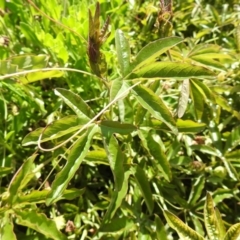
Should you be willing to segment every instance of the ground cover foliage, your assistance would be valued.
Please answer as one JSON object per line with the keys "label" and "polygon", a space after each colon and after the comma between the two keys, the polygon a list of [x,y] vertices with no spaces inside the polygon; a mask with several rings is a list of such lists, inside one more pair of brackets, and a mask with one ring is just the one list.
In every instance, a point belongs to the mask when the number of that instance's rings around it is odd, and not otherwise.
{"label": "ground cover foliage", "polygon": [[0,239],[199,239],[238,239],[240,234],[239,213],[239,156],[240,126],[239,99],[240,3],[236,1],[206,1],[202,0],[172,1],[122,1],[50,0],[0,1],[0,75],[0,162],[1,203],[0,208]]}

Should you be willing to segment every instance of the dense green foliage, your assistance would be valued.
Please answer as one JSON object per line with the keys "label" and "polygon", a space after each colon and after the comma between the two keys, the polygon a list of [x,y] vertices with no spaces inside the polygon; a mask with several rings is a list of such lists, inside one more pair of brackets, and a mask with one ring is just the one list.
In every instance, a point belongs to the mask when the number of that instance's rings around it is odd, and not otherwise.
{"label": "dense green foliage", "polygon": [[0,160],[0,238],[5,240],[12,239],[168,239],[207,239],[238,239],[240,232],[239,178],[240,140],[239,62],[240,40],[240,5],[235,1],[214,0],[210,1],[199,0],[173,1],[173,8],[168,0],[102,1],[74,0],[22,0],[6,1],[0,0]]}

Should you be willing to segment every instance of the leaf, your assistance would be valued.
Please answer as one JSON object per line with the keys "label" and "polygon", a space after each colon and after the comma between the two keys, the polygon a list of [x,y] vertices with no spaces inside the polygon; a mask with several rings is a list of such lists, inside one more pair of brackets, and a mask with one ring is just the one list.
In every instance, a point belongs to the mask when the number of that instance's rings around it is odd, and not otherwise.
{"label": "leaf", "polygon": [[128,78],[129,79],[148,78],[146,79],[153,78],[173,78],[177,79],[196,78],[214,77],[215,75],[213,72],[205,68],[186,63],[176,62],[156,62],[144,66],[138,69],[134,70]]}
{"label": "leaf", "polygon": [[165,210],[164,212],[163,212],[166,219],[170,227],[174,229],[178,234],[181,239],[201,240],[204,240],[204,238],[192,229],[185,224],[178,218],[173,214]]}
{"label": "leaf", "polygon": [[67,240],[67,237],[65,236],[58,230],[54,221],[47,218],[44,214],[40,214],[35,211],[19,210],[15,209],[14,211],[18,219],[18,224],[34,229],[36,231],[41,233],[48,238],[54,239],[57,240]]}
{"label": "leaf", "polygon": [[216,103],[223,109],[231,113],[232,113],[233,117],[234,116],[240,120],[240,113],[232,108],[227,100],[228,99],[226,99],[220,95],[217,95],[216,93],[215,97]]}
{"label": "leaf", "polygon": [[27,73],[23,76],[25,77],[19,77],[18,80],[19,81],[23,84],[27,84],[38,81],[45,79],[58,78],[63,76],[63,71],[57,70],[43,70],[39,69],[39,71],[31,72],[32,73]]}
{"label": "leaf", "polygon": [[135,97],[142,106],[149,111],[152,116],[163,122],[172,130],[174,134],[177,134],[177,130],[175,121],[170,112],[166,106],[163,102],[160,97],[159,97],[150,89],[142,85],[141,86],[137,86],[133,89]]}
{"label": "leaf", "polygon": [[194,104],[194,106],[196,117],[198,121],[201,120],[203,114],[204,108],[204,100],[200,90],[199,89],[194,83],[190,81],[191,97]]}
{"label": "leaf", "polygon": [[99,125],[103,133],[104,132],[108,132],[109,134],[118,133],[124,135],[129,134],[137,129],[134,125],[130,124],[122,123],[116,121],[104,120],[105,121],[101,121]]}
{"label": "leaf", "polygon": [[140,168],[137,164],[132,171],[136,180],[137,184],[140,189],[145,201],[149,212],[152,213],[154,205],[154,202],[153,202],[151,189],[147,178],[142,168]]}
{"label": "leaf", "polygon": [[226,234],[224,238],[224,240],[239,240],[240,234],[240,223],[237,223],[230,227]]}
{"label": "leaf", "polygon": [[11,222],[8,216],[3,217],[5,218],[1,218],[1,223],[0,232],[1,240],[17,240],[17,238],[15,234],[13,229],[13,225],[12,220]]}
{"label": "leaf", "polygon": [[238,127],[233,128],[230,134],[227,138],[227,139],[224,149],[224,154],[225,154],[232,151],[233,149],[239,145],[240,141],[240,126],[236,126]]}
{"label": "leaf", "polygon": [[160,219],[158,215],[155,214],[155,220],[156,228],[157,240],[167,240],[167,233],[164,227],[164,225]]}
{"label": "leaf", "polygon": [[154,162],[159,171],[163,174],[163,176],[166,180],[170,182],[172,178],[172,173],[170,167],[170,165],[165,154],[162,149],[159,143],[153,138],[153,133],[149,130],[151,129],[145,128],[146,129],[141,128],[139,132],[138,131],[139,136],[142,141],[146,141],[147,147],[147,149],[150,155],[154,158]]}
{"label": "leaf", "polygon": [[208,102],[211,101],[215,103],[215,97],[211,88],[210,90],[207,85],[203,83],[204,82],[196,79],[191,79],[191,84],[195,86],[201,94],[203,98],[206,101],[204,102]]}
{"label": "leaf", "polygon": [[27,146],[35,144],[36,145],[38,141],[40,134],[42,134],[41,142],[44,142],[53,140],[76,131],[80,129],[84,124],[86,124],[89,120],[85,118],[79,118],[76,116],[71,115],[62,118],[53,122],[45,128],[39,128],[31,132],[23,138],[22,144],[23,146]]}
{"label": "leaf", "polygon": [[239,180],[239,176],[238,173],[234,167],[231,163],[232,162],[228,161],[225,157],[222,157],[221,159],[229,175],[233,180],[237,181]]}
{"label": "leaf", "polygon": [[52,184],[52,188],[50,193],[46,201],[46,204],[49,205],[57,199],[62,197],[62,195],[68,184],[75,174],[87,153],[90,147],[91,140],[94,135],[98,130],[98,126],[96,124],[81,136],[79,138],[75,143],[71,150],[70,151],[67,162],[66,163],[62,170],[58,173]]}
{"label": "leaf", "polygon": [[57,96],[61,97],[61,98],[76,114],[79,118],[85,118],[88,120],[89,120],[94,117],[95,114],[94,113],[91,109],[84,101],[80,96],[70,91],[65,89],[58,88],[54,90],[54,91]]}
{"label": "leaf", "polygon": [[4,176],[12,172],[13,170],[13,168],[11,167],[0,167],[0,177],[3,176]]}
{"label": "leaf", "polygon": [[219,231],[218,227],[217,220],[214,207],[214,203],[210,194],[207,191],[207,195],[204,207],[204,220],[206,229],[210,240],[219,240]]}
{"label": "leaf", "polygon": [[201,196],[205,185],[205,178],[202,174],[202,176],[200,176],[195,180],[190,193],[189,199],[188,201],[189,205],[194,206],[194,205]]}
{"label": "leaf", "polygon": [[111,101],[121,92],[124,81],[123,83],[122,79],[116,79],[111,82],[110,95],[110,99]]}
{"label": "leaf", "polygon": [[183,39],[178,37],[169,37],[165,38],[162,38],[148,44],[143,48],[142,48],[138,54],[137,53],[136,59],[133,64],[134,68],[134,72],[137,69],[141,68],[142,66],[150,64],[150,63],[155,61],[157,57],[158,57],[163,53],[180,43],[183,42]]}
{"label": "leaf", "polygon": [[120,66],[121,72],[123,77],[127,75],[129,71],[130,63],[130,49],[128,41],[125,37],[123,32],[119,29],[117,29],[115,35],[115,40],[116,48],[117,52],[118,62]]}
{"label": "leaf", "polygon": [[218,209],[219,208],[215,208],[215,211],[217,222],[218,227],[219,231],[219,239],[223,240],[226,233],[226,231],[223,220],[222,219],[221,214]]}
{"label": "leaf", "polygon": [[201,123],[195,122],[191,120],[186,120],[178,119],[176,124],[179,131],[179,132],[188,133],[196,133],[201,131],[205,129],[206,128],[206,124],[205,123]]}
{"label": "leaf", "polygon": [[109,161],[109,164],[111,169],[113,173],[115,185],[117,190],[120,190],[122,187],[124,176],[124,170],[123,165],[125,160],[125,156],[120,149],[118,145],[118,143],[115,137],[110,133],[104,133],[103,131],[103,135],[104,135],[106,139],[105,143],[105,147]]}
{"label": "leaf", "polygon": [[[18,71],[18,66],[16,65],[11,64],[11,63],[12,62],[8,61],[4,60],[6,61],[0,61],[0,75],[5,75],[15,73]],[[1,81],[1,77],[0,79]]]}
{"label": "leaf", "polygon": [[[135,124],[138,126],[143,122],[147,112],[147,109],[143,108],[140,104],[137,109],[137,112],[133,115],[135,115]],[[160,86],[160,82],[159,81],[155,81],[153,82],[149,85],[149,89],[151,89],[155,94]]]}
{"label": "leaf", "polygon": [[[46,199],[50,191],[46,189],[41,191],[35,190],[30,193],[26,195],[19,196],[18,201],[18,203],[45,203],[46,201]],[[80,196],[84,193],[85,189],[73,189],[73,188],[64,191],[62,197],[59,199],[66,199],[71,200]]]}
{"label": "leaf", "polygon": [[184,114],[186,110],[188,104],[189,96],[189,81],[190,80],[186,79],[184,80],[183,80],[182,84],[182,88],[180,94],[180,96],[178,102],[178,106],[177,110],[178,118],[181,118]]}
{"label": "leaf", "polygon": [[111,133],[103,132],[105,139],[104,143],[108,158],[110,167],[112,171],[114,177],[115,189],[111,198],[111,201],[106,214],[105,214],[103,222],[108,222],[114,215],[119,207],[121,206],[122,202],[126,195],[128,190],[128,180],[131,172],[129,171],[127,167],[124,167],[126,161],[126,157],[125,155],[121,150],[118,145],[117,139]]}
{"label": "leaf", "polygon": [[[28,178],[28,175],[33,172],[32,171],[33,162],[35,159],[37,155],[38,154],[34,154],[24,162],[22,166],[19,168],[17,172],[12,179],[8,189],[9,194],[8,203],[12,205],[16,203],[18,196],[18,192],[19,194],[21,190],[31,179],[32,178]],[[27,183],[26,181],[27,178]]]}
{"label": "leaf", "polygon": [[19,66],[18,67],[18,72],[25,70],[38,69],[44,68],[47,67],[49,56],[41,54],[36,56],[37,55],[32,55],[26,54],[28,55],[21,55],[13,57],[12,58],[8,60],[11,64]]}
{"label": "leaf", "polygon": [[119,232],[124,233],[122,232],[128,231],[132,228],[135,228],[135,224],[134,224],[133,220],[130,219],[124,216],[125,217],[119,218],[117,218],[113,219],[110,223],[106,224],[105,224],[100,228],[100,232],[104,232],[108,233]]}
{"label": "leaf", "polygon": [[87,163],[100,164],[109,165],[108,159],[107,156],[106,151],[102,150],[104,149],[99,149],[97,150],[89,151],[84,159]]}

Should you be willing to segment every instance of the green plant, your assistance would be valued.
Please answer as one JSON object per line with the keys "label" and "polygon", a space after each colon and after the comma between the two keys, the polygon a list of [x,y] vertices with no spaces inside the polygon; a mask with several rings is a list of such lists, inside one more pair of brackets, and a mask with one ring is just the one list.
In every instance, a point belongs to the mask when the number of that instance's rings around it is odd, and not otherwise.
{"label": "green plant", "polygon": [[[234,225],[229,228],[227,232],[226,231],[223,220],[222,221],[221,215],[218,209],[214,207],[214,203],[212,198],[210,194],[208,192],[207,195],[204,207],[204,221],[207,232],[209,239],[216,239],[220,240],[222,239],[226,240],[231,239],[231,240],[238,239],[239,237],[240,225],[239,223]],[[178,218],[173,214],[165,210],[164,214],[170,226],[177,231],[180,238],[183,239],[200,239],[205,240],[204,236],[202,236],[185,224]]]}
{"label": "green plant", "polygon": [[[239,70],[234,67],[238,63],[233,21],[237,13],[223,9],[223,19],[219,18],[220,10],[204,2],[195,6],[193,2],[176,4],[174,13],[169,4],[166,12],[157,8],[156,1],[137,2],[133,5],[116,1],[89,4],[85,1],[75,2],[40,1],[37,5],[29,0],[23,6],[20,1],[5,4],[10,13],[6,12],[1,21],[5,27],[5,36],[9,31],[11,38],[10,47],[2,46],[1,77],[2,91],[0,101],[2,111],[1,140],[2,144],[1,179],[2,183],[0,216],[2,220],[0,235],[7,239],[30,238],[43,239],[47,238],[58,239],[74,238],[79,239],[175,239],[175,232],[165,226],[165,217],[170,227],[177,219],[169,212],[174,212],[201,235],[205,236],[206,232],[202,224],[204,217],[198,212],[205,207],[205,216],[221,215],[206,207],[206,202],[213,204],[209,194],[205,202],[205,190],[212,192],[214,201],[225,216],[226,223],[231,224],[240,221],[232,209],[238,209],[239,128],[238,123],[240,117],[238,109]],[[104,20],[111,18],[111,34],[107,34],[108,20],[100,33],[101,14]],[[193,233],[180,222],[180,232],[188,236]],[[94,9],[96,4],[94,16],[78,9]],[[231,29],[228,33],[214,31],[224,27]],[[204,32],[206,25],[213,32]],[[177,36],[171,36],[171,27]],[[201,19],[200,11],[207,18]],[[12,57],[12,50],[19,56]],[[188,26],[195,29],[187,31]],[[190,15],[195,17],[189,22]],[[83,37],[88,35],[88,41]],[[222,5],[218,2],[217,8]],[[87,63],[89,58],[90,68]]]}

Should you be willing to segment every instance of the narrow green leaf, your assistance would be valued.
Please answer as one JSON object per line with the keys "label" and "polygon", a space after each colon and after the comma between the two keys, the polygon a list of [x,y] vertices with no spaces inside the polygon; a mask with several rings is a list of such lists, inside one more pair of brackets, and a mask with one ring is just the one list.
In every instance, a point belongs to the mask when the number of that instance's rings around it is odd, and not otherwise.
{"label": "narrow green leaf", "polygon": [[147,206],[150,213],[152,213],[154,205],[154,202],[153,202],[151,189],[147,178],[143,170],[143,169],[138,166],[135,166],[135,168],[133,170],[135,178],[139,188],[140,188],[141,192],[143,196]]}
{"label": "narrow green leaf", "polygon": [[165,38],[162,38],[148,44],[143,48],[140,51],[137,55],[136,58],[135,62],[133,64],[135,67],[135,69],[138,69],[143,66],[155,61],[157,57],[161,56],[160,55],[183,41],[183,39],[178,37],[169,37]]}
{"label": "narrow green leaf", "polygon": [[192,100],[194,104],[194,107],[197,120],[201,120],[203,114],[204,108],[204,100],[200,90],[199,89],[191,80],[190,82],[190,86],[191,92],[190,90]]}
{"label": "narrow green leaf", "polygon": [[13,170],[13,168],[11,167],[0,167],[0,176],[4,176],[12,172]]}
{"label": "narrow green leaf", "polygon": [[224,240],[239,240],[240,236],[240,223],[237,223],[230,227],[226,234],[224,238]]}
{"label": "narrow green leaf", "polygon": [[39,128],[31,132],[23,138],[22,144],[23,146],[36,145],[38,141],[40,134],[44,133],[43,134],[40,142],[44,142],[53,140],[76,131],[89,121],[88,119],[84,118],[80,118],[74,115],[75,116],[69,115],[71,116],[67,116],[55,121],[45,128]]}
{"label": "narrow green leaf", "polygon": [[237,181],[239,180],[239,176],[238,173],[234,167],[231,163],[232,162],[228,161],[225,157],[222,157],[221,159],[224,164],[225,167],[229,175],[233,180]]}
{"label": "narrow green leaf", "polygon": [[136,98],[140,104],[152,114],[152,116],[165,123],[173,132],[173,133],[177,134],[177,130],[175,121],[172,115],[168,109],[159,96],[158,96],[150,89],[142,85],[141,86],[137,85],[133,90],[134,93]]}
{"label": "narrow green leaf", "polygon": [[67,240],[67,237],[65,236],[58,230],[54,221],[47,218],[44,214],[40,214],[35,211],[19,210],[15,209],[15,213],[17,217],[18,221],[18,224],[31,228],[49,238],[57,240]]}
{"label": "narrow green leaf", "polygon": [[142,141],[146,141],[147,147],[147,149],[150,155],[154,158],[154,162],[159,171],[161,172],[166,180],[170,182],[172,178],[172,175],[169,162],[168,162],[167,158],[160,145],[153,137],[153,134],[149,128],[145,128],[145,129],[142,128],[138,131],[140,139],[142,139]]}
{"label": "narrow green leaf", "polygon": [[164,215],[170,227],[174,229],[178,234],[181,239],[202,240],[204,240],[204,238],[188,226],[185,224],[177,217],[173,214],[165,210],[164,213]]}
{"label": "narrow green leaf", "polygon": [[125,168],[123,180],[123,185],[122,183],[121,189],[117,190],[118,189],[115,189],[111,198],[111,201],[109,205],[108,209],[104,217],[103,222],[103,223],[108,222],[113,218],[116,212],[121,206],[122,202],[126,196],[126,195],[128,191],[128,183],[131,172],[131,171],[127,169],[129,168]]}
{"label": "narrow green leaf", "polygon": [[106,153],[107,152],[102,149],[98,149],[98,150],[89,151],[86,156],[84,160],[85,161],[88,163],[99,164],[109,165],[108,158]]}
{"label": "narrow green leaf", "polygon": [[93,111],[91,109],[84,101],[80,96],[70,91],[65,89],[58,88],[54,90],[56,95],[62,98],[62,99],[76,114],[79,118],[85,118],[89,120],[95,115]]}
{"label": "narrow green leaf", "polygon": [[237,118],[238,118],[239,121],[240,119],[240,113],[238,111],[234,110],[232,106],[229,104],[228,100],[223,97],[220,95],[215,94],[215,99],[217,104],[223,109],[231,113]]}
{"label": "narrow green leaf", "polygon": [[137,129],[134,125],[130,124],[122,123],[116,121],[104,120],[99,123],[99,125],[101,128],[102,132],[108,132],[109,134],[118,133],[124,135],[129,134]]}
{"label": "narrow green leaf", "polygon": [[230,134],[227,139],[224,150],[224,153],[226,153],[231,151],[236,147],[239,145],[240,141],[240,126],[236,126],[238,127],[233,128]]}
{"label": "narrow green leaf", "polygon": [[117,29],[115,35],[115,40],[116,48],[117,52],[118,62],[119,63],[122,75],[125,76],[128,74],[130,65],[130,47],[128,41],[124,35],[124,33],[119,29]]}
{"label": "narrow green leaf", "polygon": [[[117,190],[120,190],[122,187],[124,176],[124,169],[123,165],[125,160],[125,156],[119,147],[116,138],[111,134],[110,133],[110,138],[106,137],[105,146],[105,147],[109,161],[110,166],[113,173],[115,184]],[[107,136],[107,134],[103,133],[104,136]]]}
{"label": "narrow green leaf", "polygon": [[63,76],[63,71],[57,70],[52,70],[42,71],[41,69],[38,71],[26,74],[24,77],[19,77],[18,80],[19,81],[23,84],[27,84],[38,81],[45,79],[58,78]]}
{"label": "narrow green leaf", "polygon": [[133,220],[130,219],[126,217],[121,217],[123,218],[117,218],[113,219],[110,223],[106,224],[101,227],[100,232],[107,232],[109,233],[118,232],[125,233],[123,232],[128,231],[132,228],[135,228]]}
{"label": "narrow green leaf", "polygon": [[210,194],[207,191],[207,195],[204,207],[204,219],[205,225],[208,235],[209,239],[212,240],[219,240],[219,236],[220,230],[219,232],[217,221],[214,207],[214,203],[212,198]]}
{"label": "narrow green leaf", "polygon": [[185,79],[184,81],[183,79],[182,86],[179,99],[178,102],[178,106],[177,110],[178,118],[181,118],[184,114],[186,110],[188,104],[189,96],[189,79]]}
{"label": "narrow green leaf", "polygon": [[205,181],[205,177],[202,175],[200,176],[195,180],[190,193],[189,199],[188,201],[189,205],[193,206],[201,196],[202,194],[203,188],[204,190]]}
{"label": "narrow green leaf", "polygon": [[174,78],[176,79],[197,78],[214,77],[215,75],[213,72],[205,68],[186,63],[176,62],[156,62],[144,66],[138,69],[134,70],[128,78],[128,79],[145,78]]}
{"label": "narrow green leaf", "polygon": [[35,45],[41,46],[41,42],[38,39],[33,29],[30,24],[24,23],[26,22],[21,21],[20,24],[20,30],[23,35],[29,40],[33,43],[37,44]]}
{"label": "narrow green leaf", "polygon": [[53,182],[51,191],[46,201],[47,205],[49,205],[58,198],[61,198],[63,193],[71,179],[75,176],[74,175],[79,168],[79,167],[87,153],[90,147],[91,140],[94,135],[98,130],[98,126],[96,125],[89,129],[76,141],[74,145],[70,151],[67,162],[66,163],[62,170],[58,173],[54,181]]}
{"label": "narrow green leaf", "polygon": [[21,55],[13,57],[14,58],[9,59],[9,62],[12,62],[10,63],[18,66],[18,71],[28,70],[35,69],[39,69],[47,67],[48,62],[49,58],[49,56],[43,54],[35,56],[36,55],[32,55],[26,54],[28,55]]}
{"label": "narrow green leaf", "polygon": [[104,143],[108,158],[110,167],[112,171],[114,178],[115,185],[115,189],[113,193],[109,207],[106,214],[105,214],[103,222],[107,222],[111,219],[112,219],[114,215],[117,210],[121,205],[122,201],[125,197],[127,193],[128,187],[128,179],[130,175],[130,171],[125,167],[124,166],[126,161],[126,157],[125,155],[121,150],[118,145],[117,139],[111,133],[103,132],[105,139]]}
{"label": "narrow green leaf", "polygon": [[160,219],[158,215],[155,214],[155,218],[156,230],[157,240],[167,240],[167,233],[164,227],[164,225]]}
{"label": "narrow green leaf", "polygon": [[221,154],[217,149],[207,145],[192,145],[190,146],[192,150],[197,150],[207,154],[219,157],[221,157]]}
{"label": "narrow green leaf", "polygon": [[205,235],[205,228],[203,226],[202,222],[199,218],[199,216],[196,216],[197,214],[196,215],[191,212],[189,212],[189,213],[191,217],[191,219],[194,225],[195,229],[196,232],[203,236]]}
{"label": "narrow green leaf", "polygon": [[17,172],[12,179],[12,180],[8,188],[9,195],[8,202],[9,204],[13,204],[17,201],[18,195],[18,193],[20,193],[22,188],[26,185],[26,180],[27,178],[29,182],[31,179],[32,178],[28,178],[29,173],[31,173],[32,172],[33,162],[35,159],[37,155],[38,154],[34,154],[24,162],[22,166],[19,168]]}
{"label": "narrow green leaf", "polygon": [[210,101],[215,102],[215,98],[212,90],[208,88],[208,86],[201,81],[196,79],[191,79],[191,84],[195,86],[201,94],[202,96],[206,102]]}
{"label": "narrow green leaf", "polygon": [[[135,115],[135,120],[134,118],[136,126],[138,126],[143,122],[147,112],[147,109],[143,108],[140,104],[137,109],[137,112],[133,115]],[[156,92],[160,86],[160,81],[155,81],[153,82],[149,85],[149,87],[154,93],[156,93]]]}
{"label": "narrow green leaf", "polygon": [[11,222],[8,216],[3,217],[5,218],[1,218],[1,222],[0,233],[1,240],[17,240],[17,238],[15,234],[13,229],[13,225],[12,220]]}
{"label": "narrow green leaf", "polygon": [[190,133],[196,133],[202,131],[206,126],[206,124],[204,123],[198,123],[191,120],[186,120],[178,119],[176,125],[177,123],[177,127],[179,131],[179,132]]}
{"label": "narrow green leaf", "polygon": [[[201,54],[203,55],[199,55],[197,56],[191,57],[191,59],[198,63],[202,63],[200,64],[207,66],[205,67],[210,67],[210,66],[215,69],[218,70],[222,71],[226,70],[225,66],[221,63],[218,61],[214,59],[205,58],[207,57],[205,56],[209,54]],[[216,53],[217,57],[219,56]],[[214,57],[213,55],[212,57]]]}
{"label": "narrow green leaf", "polygon": [[[46,201],[46,199],[50,191],[51,190],[44,189],[46,190],[39,191],[35,190],[28,194],[19,196],[18,201],[18,203],[45,203]],[[84,193],[85,189],[76,189],[72,188],[64,191],[62,197],[59,199],[66,199],[71,200],[80,196]]]}
{"label": "narrow green leaf", "polygon": [[121,93],[122,89],[122,87],[124,83],[122,80],[123,79],[116,79],[111,82],[110,95],[110,101],[112,101],[117,95]]}
{"label": "narrow green leaf", "polygon": [[226,231],[224,223],[222,219],[221,214],[218,209],[219,208],[215,208],[215,211],[217,222],[218,227],[219,231],[219,239],[222,240],[223,240],[226,233]]}
{"label": "narrow green leaf", "polygon": [[11,64],[11,62],[7,60],[3,60],[5,61],[0,61],[0,75],[5,75],[15,73],[18,71],[18,66],[16,65]]}

